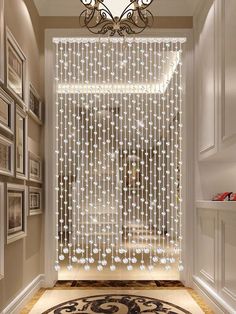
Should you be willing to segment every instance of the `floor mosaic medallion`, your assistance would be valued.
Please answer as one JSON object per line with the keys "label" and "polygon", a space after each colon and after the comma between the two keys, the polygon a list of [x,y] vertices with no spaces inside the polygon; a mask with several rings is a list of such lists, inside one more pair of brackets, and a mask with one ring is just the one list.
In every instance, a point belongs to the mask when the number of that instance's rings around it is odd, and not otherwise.
{"label": "floor mosaic medallion", "polygon": [[174,304],[164,301],[152,298],[141,296],[114,294],[109,295],[107,294],[105,295],[93,296],[81,298],[66,302],[58,305],[41,314],[64,314],[68,313],[85,314],[92,314],[96,313],[111,314],[113,313],[118,314],[135,314],[142,313],[149,314],[153,313],[180,314],[192,314],[187,310],[182,308]]}

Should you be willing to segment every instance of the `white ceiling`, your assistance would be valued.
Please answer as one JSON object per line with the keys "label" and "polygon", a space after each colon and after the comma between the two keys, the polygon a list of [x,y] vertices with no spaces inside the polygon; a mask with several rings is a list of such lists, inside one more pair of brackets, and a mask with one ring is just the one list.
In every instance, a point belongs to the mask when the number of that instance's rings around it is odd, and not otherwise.
{"label": "white ceiling", "polygon": [[[205,0],[154,0],[154,1],[150,8],[154,15],[159,16],[193,16],[195,11],[198,6],[200,2]],[[78,16],[84,7],[79,0],[34,0],[35,3],[41,16]],[[115,0],[110,0],[111,2]]]}

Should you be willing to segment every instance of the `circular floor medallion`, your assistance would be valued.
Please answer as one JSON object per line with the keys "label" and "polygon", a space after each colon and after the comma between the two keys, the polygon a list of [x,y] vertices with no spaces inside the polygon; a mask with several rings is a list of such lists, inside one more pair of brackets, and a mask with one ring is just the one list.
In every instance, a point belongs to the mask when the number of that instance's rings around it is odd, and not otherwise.
{"label": "circular floor medallion", "polygon": [[149,314],[153,313],[182,314],[191,314],[190,312],[174,304],[164,301],[152,298],[142,296],[128,295],[113,294],[109,295],[104,295],[85,297],[65,302],[54,307],[41,314],[65,314],[69,313],[84,314],[95,314],[93,313],[110,314],[114,313],[121,314],[135,314],[142,313]]}

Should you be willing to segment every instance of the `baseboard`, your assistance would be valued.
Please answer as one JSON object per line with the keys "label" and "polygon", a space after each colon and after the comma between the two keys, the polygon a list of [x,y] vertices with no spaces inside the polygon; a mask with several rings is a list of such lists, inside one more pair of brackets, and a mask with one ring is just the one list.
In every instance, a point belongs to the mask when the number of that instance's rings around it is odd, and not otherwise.
{"label": "baseboard", "polygon": [[209,306],[214,312],[216,314],[235,314],[236,312],[232,307],[228,304],[207,284],[201,279],[199,277],[195,276],[193,277],[194,283],[194,288]]}
{"label": "baseboard", "polygon": [[39,275],[22,291],[18,294],[16,298],[3,310],[1,314],[19,314],[21,309],[26,305],[26,304],[41,287],[43,287],[44,283],[44,275]]}

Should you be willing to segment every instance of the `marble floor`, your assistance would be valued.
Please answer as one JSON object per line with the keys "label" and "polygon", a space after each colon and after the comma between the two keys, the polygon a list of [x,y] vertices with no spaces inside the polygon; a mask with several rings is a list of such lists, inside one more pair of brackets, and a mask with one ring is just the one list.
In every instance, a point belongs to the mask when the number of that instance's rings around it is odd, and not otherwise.
{"label": "marble floor", "polygon": [[[168,308],[171,308],[172,313],[183,314],[181,313],[192,314],[205,314],[203,313],[214,314],[207,307],[203,307],[201,303],[193,294],[192,290],[188,289],[180,289],[176,288],[170,289],[158,289],[144,290],[136,289],[132,290],[128,289],[98,289],[94,290],[82,289],[73,289],[56,289],[41,291],[41,295],[39,295],[39,299],[34,302],[33,306],[29,307],[21,312],[21,314],[30,313],[28,314],[51,313],[66,313],[65,304],[62,306],[63,310],[57,312],[52,308],[66,302],[86,298],[86,302],[93,297],[96,296],[96,300],[100,298],[112,296],[112,301],[110,303],[119,307],[119,310],[114,312],[109,312],[109,301],[102,304],[104,311],[98,313],[117,313],[121,314],[134,313],[143,313],[139,311],[128,312],[126,307],[123,303],[121,306],[113,299],[121,296],[131,298],[135,298],[141,302],[139,296],[143,297],[143,300],[154,300],[160,302]],[[89,307],[84,313],[97,313]],[[170,313],[167,311],[159,311],[154,313]],[[72,313],[83,313],[79,311],[69,311]],[[74,304],[73,302],[69,302],[70,306]],[[97,302],[95,306],[98,306]]]}

